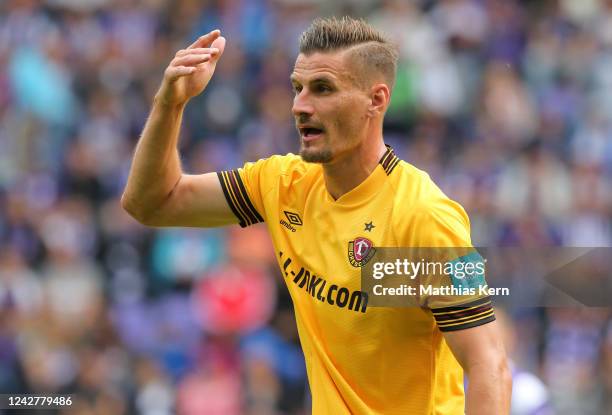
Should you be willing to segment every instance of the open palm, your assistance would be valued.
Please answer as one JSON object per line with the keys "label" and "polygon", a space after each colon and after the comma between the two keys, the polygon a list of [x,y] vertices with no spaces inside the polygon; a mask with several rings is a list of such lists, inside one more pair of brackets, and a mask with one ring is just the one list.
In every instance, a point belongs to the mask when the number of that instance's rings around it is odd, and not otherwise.
{"label": "open palm", "polygon": [[191,98],[201,93],[207,85],[213,74],[217,63],[225,48],[225,39],[221,37],[219,29],[202,36],[186,49],[179,50],[164,72],[164,80],[157,97],[167,104],[180,105],[185,103]]}

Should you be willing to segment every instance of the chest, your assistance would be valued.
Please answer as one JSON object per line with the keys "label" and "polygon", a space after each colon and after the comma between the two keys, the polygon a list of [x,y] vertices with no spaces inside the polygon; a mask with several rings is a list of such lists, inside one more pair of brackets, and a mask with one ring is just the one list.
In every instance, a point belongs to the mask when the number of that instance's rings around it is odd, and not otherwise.
{"label": "chest", "polygon": [[394,246],[398,243],[393,223],[393,205],[391,197],[384,192],[359,204],[347,205],[330,203],[323,191],[317,189],[307,194],[279,197],[276,201],[277,210],[267,222],[277,253],[282,253],[284,259],[279,260],[281,268],[290,260],[291,267],[287,265],[287,272],[292,276],[303,270],[322,277],[329,282],[354,288],[358,287],[361,268],[372,256],[377,247]]}

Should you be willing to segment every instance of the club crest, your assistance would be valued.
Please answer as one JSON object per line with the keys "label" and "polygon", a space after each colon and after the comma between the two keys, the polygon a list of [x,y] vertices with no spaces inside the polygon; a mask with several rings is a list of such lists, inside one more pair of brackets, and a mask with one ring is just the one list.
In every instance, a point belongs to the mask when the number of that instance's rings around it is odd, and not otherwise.
{"label": "club crest", "polygon": [[368,239],[363,237],[358,237],[348,243],[348,259],[352,266],[357,267],[361,267],[369,261],[375,253],[375,249],[372,242]]}

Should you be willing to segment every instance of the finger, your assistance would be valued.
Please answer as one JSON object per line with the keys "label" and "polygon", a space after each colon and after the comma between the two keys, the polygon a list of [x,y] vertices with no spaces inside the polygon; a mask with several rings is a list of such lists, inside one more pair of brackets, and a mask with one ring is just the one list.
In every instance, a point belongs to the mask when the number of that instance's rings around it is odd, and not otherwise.
{"label": "finger", "polygon": [[216,29],[198,38],[195,42],[190,45],[187,49],[191,49],[203,47],[206,47],[211,44],[214,40],[220,36],[220,30]]}
{"label": "finger", "polygon": [[215,63],[220,58],[224,51],[226,43],[226,39],[222,36],[219,36],[219,37],[215,39],[211,45],[211,49],[216,49],[219,51],[218,52],[212,55],[212,62]]}
{"label": "finger", "polygon": [[174,59],[171,66],[191,66],[199,64],[206,62],[210,60],[211,56],[210,54],[198,54],[194,55],[189,55]]}
{"label": "finger", "polygon": [[165,74],[166,78],[171,81],[175,80],[181,77],[189,75],[196,71],[196,67],[190,66],[191,67],[183,66],[171,66],[166,69]]}
{"label": "finger", "polygon": [[192,49],[183,49],[176,52],[175,57],[179,57],[184,56],[190,54],[214,54],[219,52],[219,48],[196,48]]}

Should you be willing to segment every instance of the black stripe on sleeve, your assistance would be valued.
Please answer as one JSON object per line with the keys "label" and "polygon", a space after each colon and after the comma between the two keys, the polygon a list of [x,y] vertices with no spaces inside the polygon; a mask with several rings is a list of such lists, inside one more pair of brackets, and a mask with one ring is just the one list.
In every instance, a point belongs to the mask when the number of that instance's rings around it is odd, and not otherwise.
{"label": "black stripe on sleeve", "polygon": [[229,171],[222,171],[217,173],[224,195],[232,211],[239,220],[239,225],[243,228],[263,221],[263,219],[254,207],[250,200],[237,170],[231,170]]}
{"label": "black stripe on sleeve", "polygon": [[496,315],[492,314],[485,318],[465,323],[461,325],[443,327],[439,327],[441,332],[448,332],[462,330],[479,326],[489,323],[495,320],[495,316]]}
{"label": "black stripe on sleeve", "polygon": [[465,310],[465,309],[483,305],[491,302],[491,297],[487,296],[464,304],[453,306],[443,308],[439,308],[431,309],[435,313],[446,313]]}
{"label": "black stripe on sleeve", "polygon": [[236,204],[236,207],[241,213],[245,219],[247,226],[254,224],[255,222],[253,217],[250,213],[246,205],[240,192],[238,184],[236,178],[237,172],[235,175],[233,171],[228,174],[229,191],[232,197]]}
{"label": "black stripe on sleeve", "polygon": [[239,187],[240,191],[239,193],[242,195],[241,200],[245,202],[249,212],[250,216],[255,219],[255,223],[263,222],[264,220],[258,212],[252,203],[245,188],[243,181],[238,172],[235,169],[235,177]]}
{"label": "black stripe on sleeve", "polygon": [[494,309],[490,297],[485,297],[472,302],[457,306],[447,307],[443,308],[431,309],[433,315],[441,332],[461,330],[478,326],[488,323],[495,320]]}

